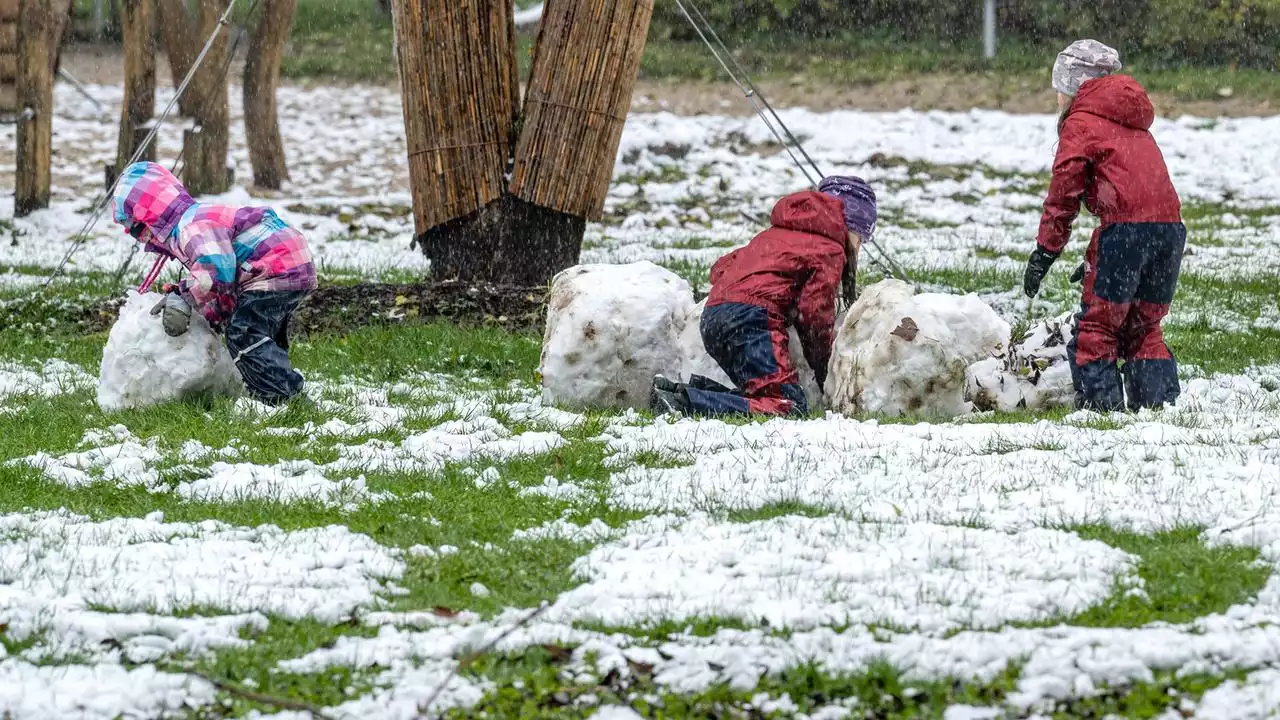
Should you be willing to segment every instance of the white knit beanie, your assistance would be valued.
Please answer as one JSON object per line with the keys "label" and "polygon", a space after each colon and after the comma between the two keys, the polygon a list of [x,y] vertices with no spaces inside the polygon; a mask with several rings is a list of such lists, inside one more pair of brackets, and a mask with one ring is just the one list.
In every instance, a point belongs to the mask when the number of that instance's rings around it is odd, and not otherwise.
{"label": "white knit beanie", "polygon": [[1122,65],[1117,51],[1103,43],[1090,39],[1075,41],[1057,56],[1052,73],[1052,83],[1055,90],[1069,96],[1075,96],[1084,82],[1109,75],[1121,69]]}

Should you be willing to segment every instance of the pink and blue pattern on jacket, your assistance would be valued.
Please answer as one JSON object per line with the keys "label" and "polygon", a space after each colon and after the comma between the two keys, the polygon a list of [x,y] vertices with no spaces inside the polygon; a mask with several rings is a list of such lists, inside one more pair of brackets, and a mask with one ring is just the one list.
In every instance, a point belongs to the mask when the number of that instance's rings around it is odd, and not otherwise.
{"label": "pink and blue pattern on jacket", "polygon": [[214,326],[223,326],[234,312],[241,292],[271,292],[310,291],[316,287],[316,271],[306,240],[298,231],[284,223],[270,207],[237,207],[199,203],[192,199],[183,186],[167,169],[155,163],[141,162],[127,167],[116,189],[112,202],[115,221],[126,228],[138,222],[147,226],[153,235],[145,250],[177,260],[188,269],[190,275],[179,283],[179,293]]}

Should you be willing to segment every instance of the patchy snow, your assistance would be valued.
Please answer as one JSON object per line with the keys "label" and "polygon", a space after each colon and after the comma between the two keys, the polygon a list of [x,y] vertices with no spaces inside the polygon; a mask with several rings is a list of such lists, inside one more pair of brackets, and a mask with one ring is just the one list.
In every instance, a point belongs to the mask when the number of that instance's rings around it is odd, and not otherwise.
{"label": "patchy snow", "polygon": [[689,283],[667,270],[648,262],[623,265],[579,265],[561,272],[554,280],[548,302],[547,319],[539,370],[545,403],[579,407],[602,408],[648,408],[652,380],[657,373],[676,378],[680,373],[681,355],[679,341],[694,303]]}
{"label": "patchy snow", "polygon": [[873,413],[891,416],[912,415],[933,415],[948,418],[971,411],[972,405],[964,399],[965,371],[973,362],[990,357],[1009,340],[1010,326],[975,295],[916,294],[911,286],[896,280],[885,280],[864,290],[845,317],[836,336],[827,385],[829,406],[847,414]]}
{"label": "patchy snow", "polygon": [[183,498],[201,502],[232,502],[260,500],[283,503],[308,501],[330,506],[353,506],[361,501],[387,497],[369,491],[363,476],[346,480],[330,480],[323,473],[320,467],[310,461],[289,461],[270,466],[242,463],[230,464],[216,461],[209,469],[210,476],[179,484],[175,492]]}
{"label": "patchy snow", "polygon": [[[889,425],[831,415],[821,421],[772,420],[763,424],[733,425],[714,420],[656,421],[648,426],[610,425],[604,435],[611,466],[622,468],[609,482],[610,503],[622,509],[653,512],[749,509],[790,502],[848,511],[868,520],[979,523],[1004,528],[1097,522],[1149,531],[1184,524],[1212,526],[1230,517],[1242,521],[1268,508],[1276,499],[1273,482],[1280,480],[1280,392],[1267,390],[1244,376],[1226,376],[1187,382],[1178,408],[1107,418],[1080,412],[1059,425],[1046,421],[1017,424],[968,423]],[[627,465],[640,452],[692,463],[684,467],[654,468]],[[1104,430],[1091,427],[1097,420],[1108,420]]]}
{"label": "patchy snow", "polygon": [[213,333],[202,316],[193,312],[189,331],[178,337],[170,337],[164,332],[159,318],[150,314],[151,309],[164,298],[158,293],[139,294],[131,291],[104,349],[97,397],[99,406],[108,411],[139,407],[201,394],[238,395],[243,392],[243,383],[239,373],[221,339]]}
{"label": "patchy snow", "polygon": [[32,369],[22,364],[10,361],[0,361],[0,401],[28,397],[52,398],[92,388],[96,385],[96,378],[84,372],[79,366],[57,359],[49,359],[38,369]]}
{"label": "patchy snow", "polygon": [[[98,522],[64,511],[0,515],[0,619],[10,640],[34,639],[35,644],[22,655],[43,660],[109,654],[111,644],[134,663],[151,661],[175,652],[200,653],[212,648],[246,646],[239,631],[265,629],[268,615],[335,623],[375,604],[385,581],[400,577],[404,567],[396,552],[384,548],[363,536],[335,526],[286,532],[271,525],[245,529],[210,520],[197,523],[166,523],[160,513],[144,518],[115,518]],[[168,617],[183,610],[226,613],[213,616]]]}
{"label": "patchy snow", "polygon": [[170,716],[212,705],[215,700],[215,690],[207,681],[191,676],[160,672],[148,664],[129,669],[116,664],[38,666],[10,657],[0,659],[0,713],[13,720],[45,720],[49,718],[78,718],[82,720],[115,720],[119,718],[153,718]]}
{"label": "patchy snow", "polygon": [[927,524],[866,524],[835,517],[788,516],[750,523],[726,523],[695,515],[674,528],[667,519],[636,521],[620,539],[596,548],[572,567],[587,582],[559,596],[549,617],[568,621],[585,619],[613,627],[709,617],[732,618],[773,628],[798,629],[854,625],[887,626],[935,634],[962,628],[997,628],[1011,622],[1031,622],[1076,614],[1107,598],[1117,584],[1137,585],[1136,559],[1105,544],[1055,530],[1031,529],[1011,533]]}
{"label": "patchy snow", "polygon": [[585,525],[578,525],[562,518],[553,521],[549,521],[541,526],[524,530],[516,530],[511,537],[513,541],[537,541],[547,539],[556,539],[582,543],[592,543],[607,539],[615,533],[614,529],[598,518],[594,518]]}

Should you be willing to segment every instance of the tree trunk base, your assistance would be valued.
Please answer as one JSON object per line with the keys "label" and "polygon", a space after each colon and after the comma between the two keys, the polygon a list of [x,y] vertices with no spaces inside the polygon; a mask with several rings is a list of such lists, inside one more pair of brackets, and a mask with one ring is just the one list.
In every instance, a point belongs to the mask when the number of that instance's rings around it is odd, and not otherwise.
{"label": "tree trunk base", "polygon": [[505,195],[476,212],[430,229],[418,236],[416,241],[431,262],[433,279],[437,282],[448,280],[483,281],[504,285],[527,286],[545,286],[561,270],[577,264],[585,231],[585,219],[532,204],[510,195]]}

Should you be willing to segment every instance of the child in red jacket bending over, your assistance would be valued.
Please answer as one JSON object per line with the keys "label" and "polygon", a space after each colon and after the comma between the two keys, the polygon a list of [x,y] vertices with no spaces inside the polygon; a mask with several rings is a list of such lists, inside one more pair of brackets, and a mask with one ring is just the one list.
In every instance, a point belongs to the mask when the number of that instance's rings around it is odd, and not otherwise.
{"label": "child in red jacket bending over", "polygon": [[1068,349],[1078,407],[1112,412],[1128,408],[1157,407],[1174,402],[1180,393],[1176,363],[1162,336],[1161,323],[1175,294],[1187,234],[1180,215],[1180,202],[1159,149],[1150,131],[1155,111],[1144,89],[1130,77],[1112,74],[1121,67],[1117,51],[1096,41],[1082,39],[1059,54],[1052,73],[1061,112],[1059,124],[1060,139],[1035,251],[1029,260],[1024,281],[1025,294],[1034,298],[1046,273],[1067,244],[1082,201],[1101,222],[1087,248],[1081,313]]}
{"label": "child in red jacket bending over", "polygon": [[829,177],[820,184],[819,191],[798,192],[781,199],[772,210],[771,226],[748,244],[718,260],[711,270],[712,286],[701,321],[701,335],[707,351],[737,386],[737,390],[719,387],[699,377],[688,386],[655,377],[652,399],[654,411],[711,415],[748,414],[804,416],[809,409],[790,357],[788,328],[794,325],[799,332],[804,354],[820,386],[824,383],[833,343],[837,293],[846,267],[846,256],[855,254],[863,239],[872,237],[877,213],[875,193],[862,179],[851,177]]}

